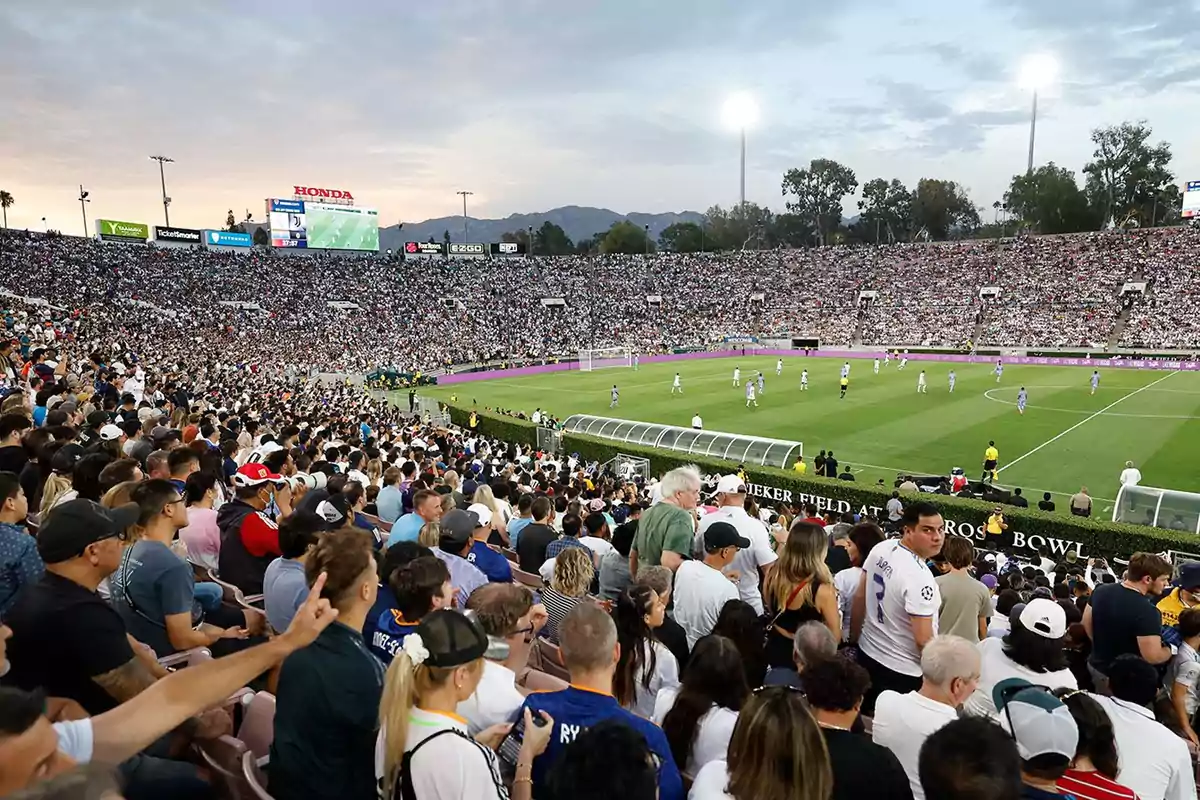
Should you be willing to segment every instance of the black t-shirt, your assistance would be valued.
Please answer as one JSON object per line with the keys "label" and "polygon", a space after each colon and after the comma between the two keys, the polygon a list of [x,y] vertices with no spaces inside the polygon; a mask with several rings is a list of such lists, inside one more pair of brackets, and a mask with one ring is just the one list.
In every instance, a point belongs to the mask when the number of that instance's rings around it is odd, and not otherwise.
{"label": "black t-shirt", "polygon": [[0,447],[0,471],[11,472],[19,475],[25,465],[28,461],[28,456],[23,446],[19,445]]}
{"label": "black t-shirt", "polygon": [[681,673],[689,658],[689,653],[686,633],[680,624],[670,617],[664,615],[664,620],[662,625],[654,630],[655,636],[661,644],[667,648],[675,657]]}
{"label": "black t-shirt", "polygon": [[1015,507],[1027,508],[1029,505],[1028,500],[1022,495],[1013,495],[1008,502]]}
{"label": "black t-shirt", "polygon": [[913,796],[909,780],[896,756],[888,749],[876,744],[864,735],[847,731],[823,728],[831,762],[834,784],[831,800],[860,800],[865,797],[874,800],[912,800]]}
{"label": "black t-shirt", "polygon": [[104,713],[119,703],[91,679],[124,665],[135,657],[127,638],[126,628],[118,612],[95,593],[68,579],[47,572],[38,582],[25,587],[5,622],[14,632],[7,646],[11,669],[8,680],[25,691],[41,687],[48,695],[76,700],[91,716]]}
{"label": "black t-shirt", "polygon": [[19,474],[19,483],[25,494],[31,510],[38,508],[38,503],[40,499],[38,495],[41,487],[41,478],[38,464],[34,462],[27,462]]}
{"label": "black t-shirt", "polygon": [[1142,636],[1158,636],[1161,632],[1161,614],[1147,597],[1118,583],[1099,585],[1092,594],[1093,648],[1091,663],[1102,672],[1106,672],[1114,659],[1123,654],[1140,655],[1137,639]]}
{"label": "black t-shirt", "polygon": [[831,478],[836,478],[838,474],[838,470],[839,462],[833,458],[826,458],[824,476]]}
{"label": "black t-shirt", "polygon": [[558,535],[553,528],[546,524],[534,522],[526,526],[520,533],[516,550],[518,555],[519,567],[522,571],[537,574],[546,560],[546,551],[549,544],[557,539]]}
{"label": "black t-shirt", "polygon": [[1038,504],[1038,508],[1043,511],[1050,512],[1054,512],[1056,507],[1054,501],[1045,500],[1041,500]]}

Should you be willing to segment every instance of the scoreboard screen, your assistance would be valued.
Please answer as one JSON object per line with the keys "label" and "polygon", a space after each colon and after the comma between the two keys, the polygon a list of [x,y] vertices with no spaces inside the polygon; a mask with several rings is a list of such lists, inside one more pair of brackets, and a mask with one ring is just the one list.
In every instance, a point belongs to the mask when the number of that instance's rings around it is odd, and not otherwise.
{"label": "scoreboard screen", "polygon": [[272,247],[289,248],[308,248],[306,208],[304,201],[269,199],[267,203],[267,213]]}
{"label": "scoreboard screen", "polygon": [[1189,181],[1186,185],[1182,203],[1182,209],[1181,216],[1186,219],[1191,218],[1200,218],[1200,181]]}

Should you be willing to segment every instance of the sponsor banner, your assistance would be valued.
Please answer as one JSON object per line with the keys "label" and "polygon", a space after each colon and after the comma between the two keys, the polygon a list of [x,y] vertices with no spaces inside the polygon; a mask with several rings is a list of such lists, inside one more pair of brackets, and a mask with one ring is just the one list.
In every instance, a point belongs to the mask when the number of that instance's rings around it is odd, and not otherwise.
{"label": "sponsor banner", "polygon": [[411,255],[443,255],[445,251],[444,243],[416,242],[406,242],[404,246],[404,253]]}
{"label": "sponsor banner", "polygon": [[525,255],[527,251],[526,243],[512,242],[491,243],[490,249],[492,255],[501,256]]}
{"label": "sponsor banner", "polygon": [[[750,483],[747,487],[748,494],[774,502],[802,504],[814,503],[820,511],[833,511],[840,515],[847,512],[880,517],[884,509],[878,506],[864,504],[858,507],[846,500],[830,498],[826,496],[793,491],[789,489]],[[1015,531],[1011,533],[1014,548],[1020,549],[1046,546],[1052,557],[1065,554],[1070,549],[1083,556],[1082,543],[1075,541],[1037,534],[1029,535],[1020,531]],[[961,522],[945,515],[953,510],[947,503],[940,506],[943,513],[947,534],[983,541],[985,537],[985,526]],[[930,496],[936,502],[936,496]]]}
{"label": "sponsor banner", "polygon": [[297,200],[312,200],[333,203],[343,205],[353,205],[355,201],[351,193],[345,190],[294,185],[294,195]]}
{"label": "sponsor banner", "polygon": [[155,226],[154,231],[154,237],[156,241],[178,242],[182,243],[197,244],[201,242],[201,231],[197,229],[176,228],[172,227]]}
{"label": "sponsor banner", "polygon": [[102,240],[109,241],[145,242],[149,237],[149,226],[145,224],[132,222],[102,219],[98,219],[95,223],[97,232]]}
{"label": "sponsor banner", "polygon": [[253,243],[253,239],[251,235],[246,233],[209,230],[204,231],[204,243],[211,246],[244,247],[251,247]]}
{"label": "sponsor banner", "polygon": [[290,200],[270,199],[268,202],[268,213],[272,212],[281,213],[294,213],[303,214],[305,211],[305,202],[297,200]]}
{"label": "sponsor banner", "polygon": [[470,255],[475,256],[487,254],[488,250],[487,245],[480,243],[449,243],[449,255]]}

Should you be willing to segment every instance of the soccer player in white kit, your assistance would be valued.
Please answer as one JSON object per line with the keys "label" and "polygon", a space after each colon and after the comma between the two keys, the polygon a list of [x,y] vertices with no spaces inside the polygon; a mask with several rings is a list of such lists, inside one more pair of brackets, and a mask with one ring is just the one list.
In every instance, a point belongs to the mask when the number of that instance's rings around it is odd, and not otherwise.
{"label": "soccer player in white kit", "polygon": [[996,376],[996,381],[997,383],[1001,382],[1003,371],[1003,365],[1002,360],[997,359],[996,367],[994,371]]}
{"label": "soccer player in white kit", "polygon": [[924,369],[919,373],[917,385],[917,393],[927,393],[926,375]]}
{"label": "soccer player in white kit", "polygon": [[781,358],[778,358],[776,365],[776,372],[777,376],[781,376],[782,372],[783,363]]}
{"label": "soccer player in white kit", "polygon": [[1017,405],[1019,413],[1023,416],[1027,403],[1027,392],[1025,387],[1021,387],[1018,393],[1017,400]]}
{"label": "soccer player in white kit", "polygon": [[935,505],[920,500],[906,506],[901,520],[902,538],[887,540],[875,546],[866,557],[851,610],[851,640],[858,643],[858,663],[870,673],[871,685],[863,704],[864,713],[873,714],[875,700],[882,691],[890,689],[901,693],[919,690],[922,682],[921,653],[925,645],[937,635],[941,597],[938,585],[925,561],[941,552],[945,536],[944,520]]}
{"label": "soccer player in white kit", "polygon": [[1097,391],[1100,380],[1100,376],[1098,371],[1094,370],[1091,376],[1091,394],[1094,395]]}
{"label": "soccer player in white kit", "polygon": [[889,365],[891,360],[890,352],[885,350],[884,360],[883,362],[884,366]]}
{"label": "soccer player in white kit", "polygon": [[898,371],[903,370],[906,366],[908,362],[907,355],[900,358],[900,363],[898,367]]}
{"label": "soccer player in white kit", "polygon": [[754,384],[752,381],[747,381],[745,386],[746,390],[745,394],[746,398],[746,407],[750,407],[752,403],[756,407],[758,407]]}
{"label": "soccer player in white kit", "polygon": [[879,374],[880,368],[880,360],[877,358],[874,359],[873,368],[874,374]]}
{"label": "soccer player in white kit", "polygon": [[757,390],[759,395],[764,394],[764,387],[765,383],[763,374],[760,370],[757,375]]}
{"label": "soccer player in white kit", "polygon": [[639,356],[635,353],[632,358],[632,365],[634,370],[638,372],[639,366]]}
{"label": "soccer player in white kit", "polygon": [[611,393],[610,409],[619,405],[619,391],[617,385],[613,385]]}
{"label": "soccer player in white kit", "polygon": [[955,387],[956,381],[956,374],[954,370],[950,370],[948,376],[949,388],[949,392],[953,393]]}
{"label": "soccer player in white kit", "polygon": [[808,373],[807,369],[803,369],[801,374],[800,385],[801,391],[807,391],[808,387]]}
{"label": "soccer player in white kit", "polygon": [[733,373],[733,386],[736,387],[740,385],[740,366],[735,366]]}
{"label": "soccer player in white kit", "polygon": [[675,394],[677,392],[682,394],[682,390],[680,373],[675,373],[674,379],[671,390],[671,394]]}

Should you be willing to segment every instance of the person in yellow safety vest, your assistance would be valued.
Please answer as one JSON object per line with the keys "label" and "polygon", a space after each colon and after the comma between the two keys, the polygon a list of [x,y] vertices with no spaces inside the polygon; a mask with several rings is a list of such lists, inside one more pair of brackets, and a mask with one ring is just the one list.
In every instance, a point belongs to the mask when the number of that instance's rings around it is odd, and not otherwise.
{"label": "person in yellow safety vest", "polygon": [[1001,538],[1009,526],[1004,519],[1003,508],[998,505],[988,519],[986,525],[986,535],[985,540],[988,547],[998,547],[1001,542]]}
{"label": "person in yellow safety vest", "polygon": [[807,465],[802,456],[798,456],[794,464],[793,469],[796,473],[803,476],[807,473]]}

